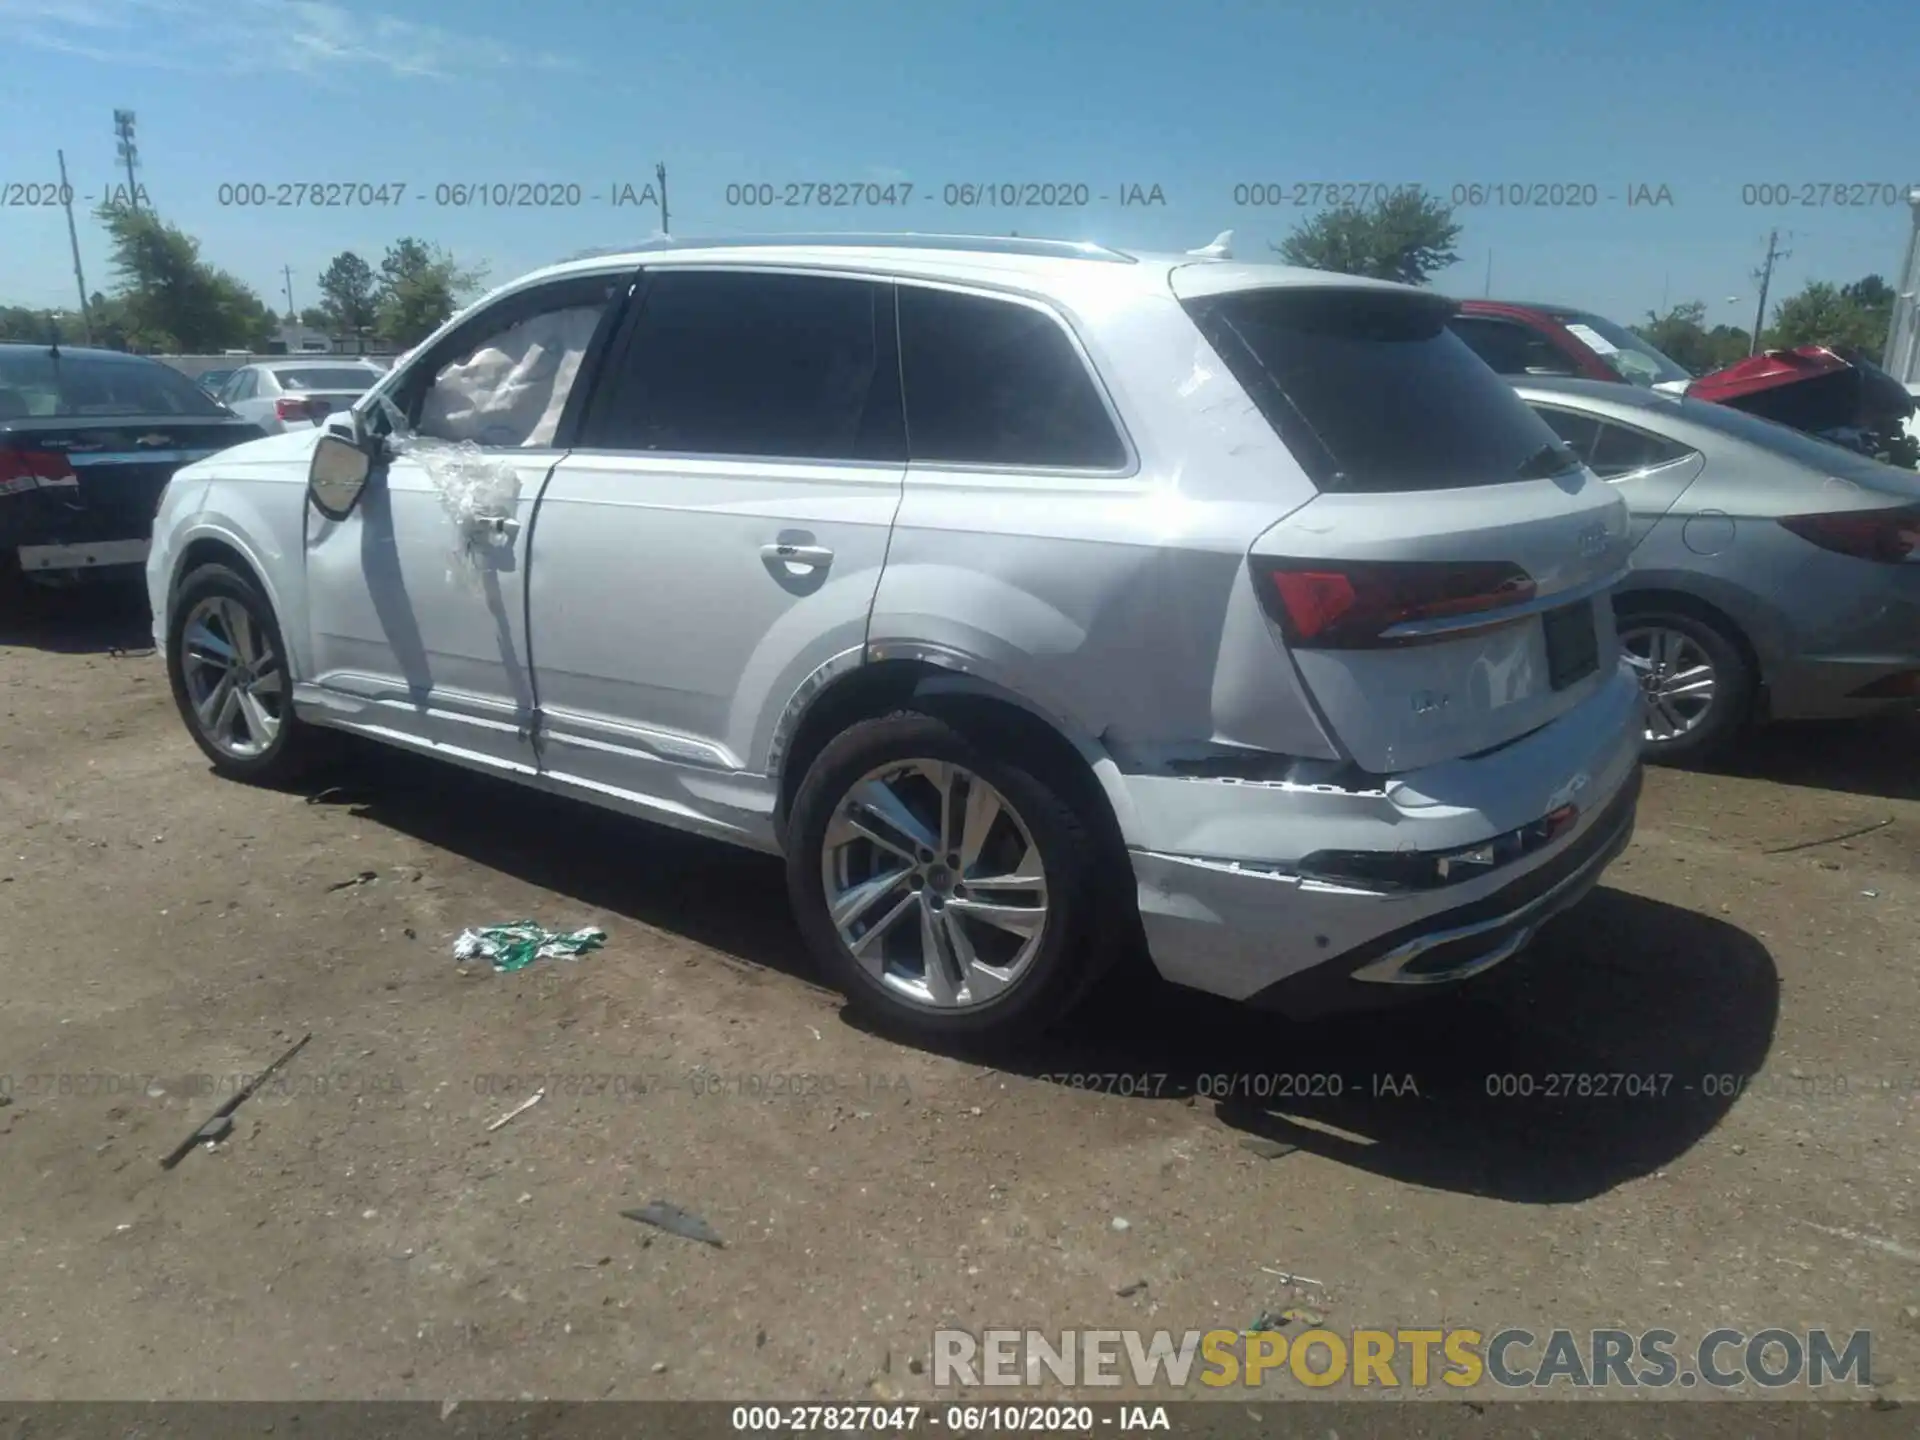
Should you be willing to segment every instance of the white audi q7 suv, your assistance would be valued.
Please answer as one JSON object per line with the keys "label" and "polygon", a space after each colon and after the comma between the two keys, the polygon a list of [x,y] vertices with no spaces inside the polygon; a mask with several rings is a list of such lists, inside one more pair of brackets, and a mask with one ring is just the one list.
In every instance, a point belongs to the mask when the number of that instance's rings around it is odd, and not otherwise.
{"label": "white audi q7 suv", "polygon": [[1629,551],[1625,507],[1445,325],[1451,302],[1411,288],[1270,266],[1019,239],[839,236],[659,244],[529,274],[455,317],[329,427],[253,441],[178,471],[158,514],[148,571],[156,634],[185,723],[218,772],[240,779],[281,779],[308,757],[319,728],[343,730],[785,857],[791,902],[810,947],[851,1001],[920,1035],[1013,1034],[1058,1018],[1121,949],[1141,943],[1169,981],[1307,1016],[1441,988],[1504,960],[1589,889],[1631,836],[1639,787],[1642,702],[1606,601]]}

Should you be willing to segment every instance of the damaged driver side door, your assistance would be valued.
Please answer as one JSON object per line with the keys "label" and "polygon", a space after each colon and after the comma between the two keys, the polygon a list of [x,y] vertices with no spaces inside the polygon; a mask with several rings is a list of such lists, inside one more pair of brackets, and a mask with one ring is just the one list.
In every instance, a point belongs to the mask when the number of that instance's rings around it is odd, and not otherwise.
{"label": "damaged driver side door", "polygon": [[631,282],[625,273],[572,277],[519,290],[487,306],[411,361],[360,417],[364,434],[377,441],[375,463],[359,503],[341,520],[308,506],[306,557],[313,679],[300,699],[342,726],[435,751],[450,758],[530,775],[538,771],[533,739],[535,700],[527,648],[525,576],[533,512],[548,474],[564,453],[583,368]]}

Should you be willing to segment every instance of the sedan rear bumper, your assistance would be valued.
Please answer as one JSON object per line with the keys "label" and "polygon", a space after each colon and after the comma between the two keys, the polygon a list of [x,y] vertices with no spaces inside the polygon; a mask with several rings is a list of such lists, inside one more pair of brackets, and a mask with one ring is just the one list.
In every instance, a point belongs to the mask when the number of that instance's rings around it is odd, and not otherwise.
{"label": "sedan rear bumper", "polygon": [[99,569],[125,565],[144,565],[149,549],[149,541],[145,539],[124,539],[61,545],[21,545],[17,551],[21,570],[28,572]]}

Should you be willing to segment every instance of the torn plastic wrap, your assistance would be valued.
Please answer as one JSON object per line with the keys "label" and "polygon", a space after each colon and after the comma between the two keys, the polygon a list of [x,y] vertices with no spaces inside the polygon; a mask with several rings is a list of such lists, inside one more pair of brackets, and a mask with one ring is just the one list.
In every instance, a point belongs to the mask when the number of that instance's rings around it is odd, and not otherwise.
{"label": "torn plastic wrap", "polygon": [[436,436],[492,447],[546,448],[552,444],[572,384],[601,315],[600,307],[578,307],[535,315],[486,340],[476,351],[441,368],[424,400],[420,428]]}
{"label": "torn plastic wrap", "polygon": [[601,312],[584,307],[536,315],[488,339],[475,351],[440,368],[423,401],[420,428],[416,431],[384,396],[381,403],[390,424],[389,442],[394,452],[420,464],[438,495],[453,527],[449,580],[469,585],[478,577],[488,550],[507,541],[504,532],[490,528],[490,521],[516,518],[523,480],[511,451],[550,448],[582,359]]}

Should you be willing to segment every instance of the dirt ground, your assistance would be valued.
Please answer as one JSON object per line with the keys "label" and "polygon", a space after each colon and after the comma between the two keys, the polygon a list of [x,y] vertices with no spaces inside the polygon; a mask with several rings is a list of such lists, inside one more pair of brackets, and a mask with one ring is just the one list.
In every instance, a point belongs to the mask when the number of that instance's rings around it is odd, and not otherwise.
{"label": "dirt ground", "polygon": [[[1652,772],[1635,844],[1598,891],[1521,958],[1440,1007],[1302,1029],[1123,974],[1071,1031],[1013,1065],[910,1048],[862,1030],[816,982],[787,913],[778,864],[402,757],[359,751],[304,794],[254,790],[213,777],[175,716],[136,601],[103,592],[0,620],[0,1069],[0,1398],[787,1398],[930,1395],[925,1363],[935,1326],[1242,1328],[1262,1309],[1307,1303],[1336,1326],[1477,1326],[1873,1330],[1874,1379],[1888,1399],[1911,1399],[1920,1376],[1920,902],[1920,723],[1769,731],[1716,773]],[[462,926],[522,918],[607,929],[604,951],[505,975],[451,958]],[[277,1083],[239,1108],[232,1137],[166,1171],[157,1163],[233,1086],[310,1030],[313,1038]],[[1660,1096],[1502,1097],[1498,1077],[1620,1072],[1669,1078]],[[727,1242],[711,1249],[620,1216],[657,1198],[699,1213]],[[1282,1075],[1340,1076],[1342,1095],[1267,1101]],[[502,1127],[489,1125],[544,1084],[546,1098]],[[1126,1076],[1090,1090],[1048,1076]],[[1781,850],[1873,825],[1851,840]]]}

